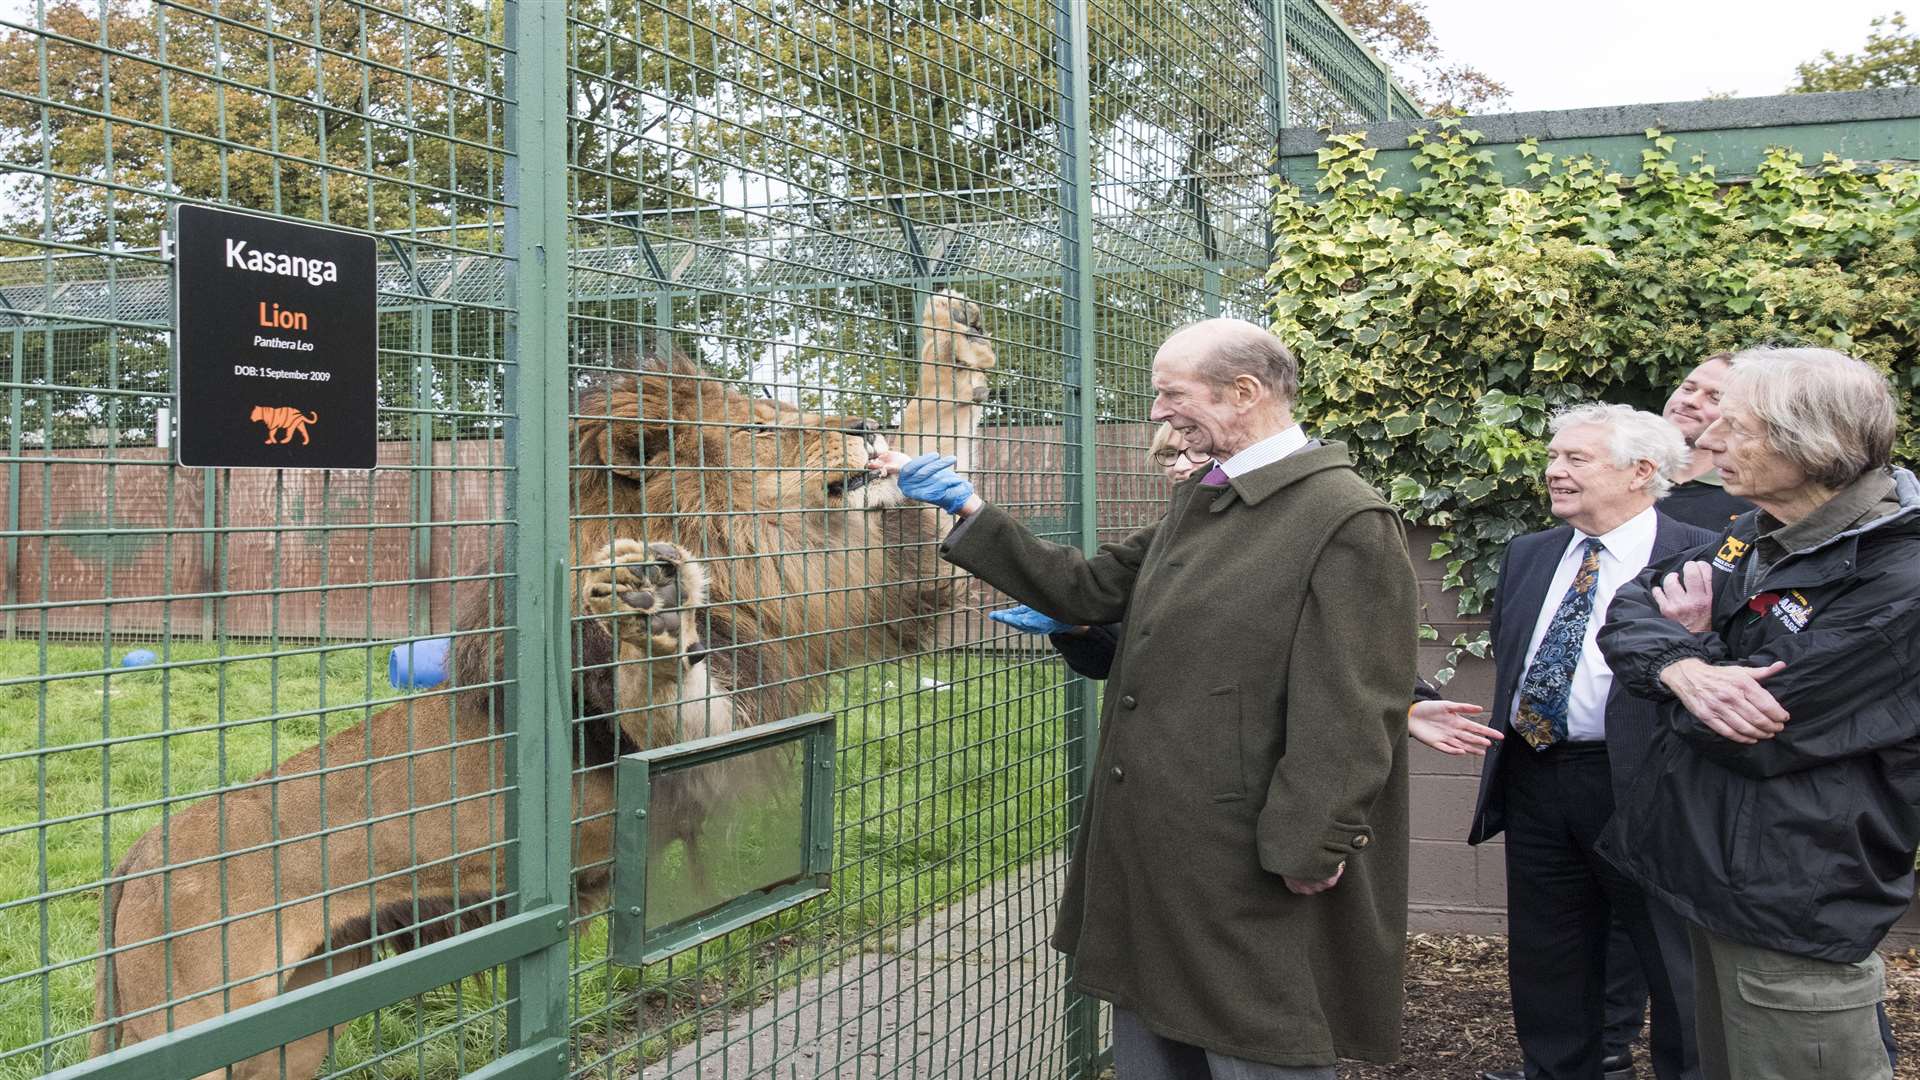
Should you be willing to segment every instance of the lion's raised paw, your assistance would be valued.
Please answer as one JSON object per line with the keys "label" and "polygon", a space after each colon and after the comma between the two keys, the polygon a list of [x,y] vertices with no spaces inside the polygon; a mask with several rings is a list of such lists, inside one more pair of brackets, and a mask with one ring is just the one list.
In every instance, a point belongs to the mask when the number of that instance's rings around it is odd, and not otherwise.
{"label": "lion's raised paw", "polygon": [[644,543],[622,537],[594,554],[581,571],[583,605],[588,612],[602,616],[632,616],[616,619],[612,631],[625,642],[646,647],[651,655],[660,656],[693,652],[699,644],[691,612],[706,603],[706,577],[703,569],[679,546],[663,542]]}
{"label": "lion's raised paw", "polygon": [[977,369],[987,369],[995,366],[996,358],[985,332],[985,325],[981,306],[956,292],[944,291],[930,296],[922,313],[922,325],[935,359]]}

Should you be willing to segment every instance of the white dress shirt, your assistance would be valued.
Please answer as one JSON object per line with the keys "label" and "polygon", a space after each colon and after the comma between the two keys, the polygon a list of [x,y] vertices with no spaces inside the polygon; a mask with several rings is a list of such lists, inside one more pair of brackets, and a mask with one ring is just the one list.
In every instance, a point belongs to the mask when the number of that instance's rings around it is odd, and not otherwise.
{"label": "white dress shirt", "polygon": [[[1617,589],[1640,573],[1650,561],[1656,533],[1656,512],[1650,507],[1599,538],[1602,544],[1592,610],[1587,622],[1579,660],[1571,681],[1568,714],[1568,737],[1571,742],[1605,739],[1605,705],[1614,678],[1595,642],[1598,630],[1604,624],[1606,611]],[[1578,571],[1589,536],[1576,528],[1560,559],[1536,619],[1527,652],[1529,668],[1559,606]],[[1520,695],[1516,689],[1513,712],[1517,713]],[[1525,668],[1519,685],[1525,686]]]}
{"label": "white dress shirt", "polygon": [[1296,424],[1276,434],[1261,440],[1237,453],[1222,463],[1221,467],[1229,478],[1239,477],[1258,468],[1274,463],[1306,446],[1308,440],[1301,426]]}

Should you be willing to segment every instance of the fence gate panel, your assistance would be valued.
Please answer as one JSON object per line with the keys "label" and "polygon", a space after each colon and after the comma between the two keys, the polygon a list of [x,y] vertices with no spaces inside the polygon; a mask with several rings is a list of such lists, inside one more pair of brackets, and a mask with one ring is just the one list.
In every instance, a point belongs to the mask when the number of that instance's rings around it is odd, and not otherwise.
{"label": "fence gate panel", "polygon": [[[1106,1021],[1046,943],[1097,737],[1098,685],[1068,675],[1045,644],[986,618],[1009,600],[937,559],[947,520],[866,467],[884,454],[952,453],[982,493],[1046,537],[1089,548],[1157,517],[1165,483],[1145,457],[1152,352],[1172,328],[1207,315],[1255,315],[1265,259],[1265,178],[1283,119],[1404,115],[1412,103],[1317,0],[859,0],[830,4],[699,0],[35,0],[0,4],[0,387],[5,394],[0,659],[0,1076],[1080,1077],[1100,1067]],[[243,285],[193,299],[263,324],[232,400],[180,400],[170,225],[179,206],[231,209],[369,238],[376,247],[377,466],[367,471],[180,467],[174,443],[181,411],[246,410],[276,447],[345,431],[302,397],[301,325]],[[662,947],[609,948],[614,896],[639,897],[613,915],[666,925]]]}
{"label": "fence gate panel", "polygon": [[[1043,943],[1065,827],[1069,702],[1060,672],[984,619],[991,597],[936,559],[943,514],[904,505],[892,481],[870,482],[864,463],[882,448],[961,455],[986,494],[1064,539],[1071,497],[1059,456],[1067,316],[1062,270],[1056,17],[1046,6],[1005,5],[989,23],[965,5],[603,3],[572,6],[571,340],[576,378],[573,503],[577,566],[608,563],[608,536],[676,546],[655,580],[684,597],[704,575],[710,606],[692,620],[705,654],[700,665],[675,671],[643,645],[615,650],[612,691],[618,710],[653,711],[628,739],[678,741],[820,709],[837,715],[831,891],[794,909],[636,971],[609,962],[597,923],[583,922],[574,958],[575,1070],[582,1075],[1047,1076],[1065,1071],[1059,967]],[[664,809],[654,791],[647,901],[691,910],[721,905],[793,808],[770,770],[741,761]],[[609,620],[583,613],[574,656],[584,686],[606,662],[593,643]],[[610,767],[590,718],[577,735],[582,787]],[[582,844],[579,881],[609,872]],[[636,368],[646,421],[630,424]],[[582,808],[581,834],[603,827]]]}
{"label": "fence gate panel", "polygon": [[[0,689],[0,1075],[190,1076],[251,1055],[242,1075],[459,1075],[506,1053],[516,983],[491,973],[503,962],[564,940],[565,893],[523,888],[526,853],[508,830],[520,798],[544,799],[543,777],[517,768],[511,685],[471,664],[448,681],[402,691],[388,680],[393,647],[452,636],[480,657],[510,635],[515,414],[508,203],[510,30],[496,7],[450,2],[146,2],[11,4],[1,13],[0,342],[5,344],[5,622]],[[346,437],[343,422],[310,407],[299,339],[309,326],[348,315],[323,307],[281,320],[234,363],[259,373],[229,400],[177,401],[171,347],[170,219],[176,206],[219,206],[366,235],[377,245],[378,467],[365,471],[177,468],[171,418],[234,409],[300,416],[278,443]],[[221,319],[267,321],[245,285],[208,300]]]}

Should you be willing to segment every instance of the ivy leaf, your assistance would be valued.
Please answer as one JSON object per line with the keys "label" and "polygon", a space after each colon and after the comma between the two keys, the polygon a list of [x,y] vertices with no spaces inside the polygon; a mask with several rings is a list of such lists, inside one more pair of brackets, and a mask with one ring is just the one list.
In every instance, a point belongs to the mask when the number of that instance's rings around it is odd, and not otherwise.
{"label": "ivy leaf", "polygon": [[1402,412],[1385,418],[1384,423],[1385,435],[1394,438],[1401,438],[1411,434],[1418,429],[1420,421],[1419,417]]}

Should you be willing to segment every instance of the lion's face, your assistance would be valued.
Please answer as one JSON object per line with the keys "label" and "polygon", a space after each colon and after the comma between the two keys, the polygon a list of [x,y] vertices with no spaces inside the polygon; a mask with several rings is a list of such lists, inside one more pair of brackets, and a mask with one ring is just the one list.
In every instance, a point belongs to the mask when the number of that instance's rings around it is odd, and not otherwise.
{"label": "lion's face", "polygon": [[[877,475],[868,464],[890,447],[874,421],[860,418],[806,413],[794,410],[765,423],[732,428],[716,440],[709,424],[704,426],[699,467],[721,467],[750,478],[756,509],[784,512],[850,510],[871,510],[900,505],[905,501],[894,478]],[[723,460],[711,460],[718,449]]]}
{"label": "lion's face", "polygon": [[747,396],[689,367],[618,382],[583,403],[583,416],[576,422],[578,511],[586,520],[610,513],[738,515],[865,511],[904,505],[896,479],[874,474],[868,463],[890,448],[876,421],[860,417],[806,411],[788,403]]}

